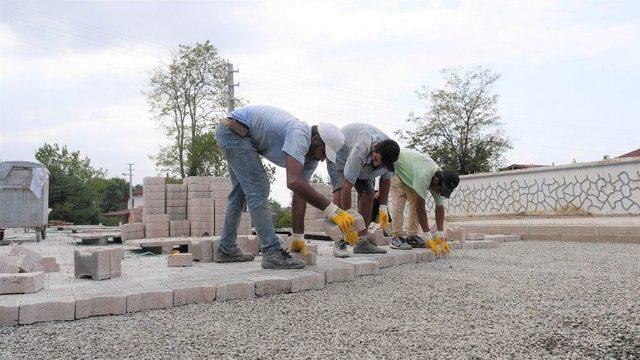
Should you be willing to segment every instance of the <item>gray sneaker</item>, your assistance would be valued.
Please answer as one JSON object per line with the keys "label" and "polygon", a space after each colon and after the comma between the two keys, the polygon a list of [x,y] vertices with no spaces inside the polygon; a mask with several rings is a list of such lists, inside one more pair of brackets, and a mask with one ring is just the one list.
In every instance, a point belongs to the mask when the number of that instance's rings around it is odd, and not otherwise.
{"label": "gray sneaker", "polygon": [[218,251],[214,254],[214,261],[218,263],[240,262],[253,261],[255,257],[253,254],[242,253],[239,249],[234,253],[229,254],[225,253],[218,247]]}
{"label": "gray sneaker", "polygon": [[412,247],[413,248],[424,248],[426,247],[426,243],[424,239],[419,236],[411,236],[407,238],[406,243]]}
{"label": "gray sneaker", "polygon": [[346,240],[342,239],[339,241],[334,243],[333,253],[334,257],[342,258],[346,258],[351,256],[347,249],[347,245]]}
{"label": "gray sneaker", "polygon": [[354,245],[353,251],[354,253],[369,254],[380,254],[387,253],[386,249],[382,249],[375,245],[369,238],[365,236],[360,238],[355,246]]}
{"label": "gray sneaker", "polygon": [[400,236],[392,238],[390,245],[391,248],[401,250],[411,250],[412,246],[408,244],[405,238]]}
{"label": "gray sneaker", "polygon": [[271,251],[263,254],[262,261],[262,267],[265,269],[301,269],[305,267],[305,263],[292,257],[287,251],[281,248],[277,250]]}

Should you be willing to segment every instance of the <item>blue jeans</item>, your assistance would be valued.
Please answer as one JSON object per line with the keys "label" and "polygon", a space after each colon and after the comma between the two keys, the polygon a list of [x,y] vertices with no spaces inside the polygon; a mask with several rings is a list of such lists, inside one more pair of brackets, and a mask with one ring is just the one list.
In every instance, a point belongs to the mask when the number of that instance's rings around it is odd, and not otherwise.
{"label": "blue jeans", "polygon": [[246,200],[252,222],[259,237],[263,254],[281,248],[280,243],[274,229],[272,214],[268,200],[270,190],[268,177],[263,167],[260,156],[254,146],[250,137],[241,138],[234,133],[226,125],[218,124],[216,132],[216,140],[221,151],[227,161],[232,189],[229,194],[224,223],[219,246],[224,253],[233,253],[239,250],[237,246],[237,232],[244,203]]}

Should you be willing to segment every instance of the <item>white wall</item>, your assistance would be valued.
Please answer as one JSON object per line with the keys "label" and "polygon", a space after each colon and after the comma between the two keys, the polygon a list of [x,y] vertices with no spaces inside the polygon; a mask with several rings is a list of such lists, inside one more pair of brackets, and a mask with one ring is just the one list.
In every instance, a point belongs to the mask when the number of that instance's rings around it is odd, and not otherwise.
{"label": "white wall", "polygon": [[[463,216],[508,214],[539,214],[550,215],[559,214],[584,213],[607,215],[640,214],[640,157],[616,159],[587,163],[490,173],[485,173],[462,176],[460,184],[446,204],[447,214]],[[433,199],[427,198],[429,208],[433,210]]]}

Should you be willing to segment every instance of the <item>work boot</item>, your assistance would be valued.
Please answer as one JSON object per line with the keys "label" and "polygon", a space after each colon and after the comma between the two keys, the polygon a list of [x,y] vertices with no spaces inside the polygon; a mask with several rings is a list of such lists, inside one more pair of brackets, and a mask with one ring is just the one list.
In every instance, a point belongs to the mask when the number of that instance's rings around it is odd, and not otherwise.
{"label": "work boot", "polygon": [[218,250],[214,256],[214,261],[218,263],[240,262],[253,261],[255,257],[253,254],[242,253],[242,251],[238,248],[236,252],[229,254],[223,252],[218,246]]}
{"label": "work boot", "polygon": [[404,237],[400,236],[396,237],[393,237],[390,243],[390,247],[394,249],[403,250],[411,250],[413,245],[409,245]]}
{"label": "work boot", "polygon": [[262,267],[265,269],[301,269],[305,267],[305,263],[292,257],[286,250],[281,248],[263,254],[262,261]]}
{"label": "work boot", "polygon": [[346,258],[351,256],[347,249],[347,245],[346,240],[342,239],[339,241],[334,243],[333,253],[334,257],[342,258]]}
{"label": "work boot", "polygon": [[353,249],[353,253],[380,254],[387,253],[387,251],[378,247],[365,235],[360,237],[357,242]]}
{"label": "work boot", "polygon": [[406,242],[413,248],[424,248],[426,247],[426,243],[424,239],[422,237],[418,236],[409,236]]}

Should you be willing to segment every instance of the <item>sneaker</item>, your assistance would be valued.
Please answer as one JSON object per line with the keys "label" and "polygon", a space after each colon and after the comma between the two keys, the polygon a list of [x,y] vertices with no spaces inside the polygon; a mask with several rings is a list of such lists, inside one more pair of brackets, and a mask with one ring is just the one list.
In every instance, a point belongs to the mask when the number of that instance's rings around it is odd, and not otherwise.
{"label": "sneaker", "polygon": [[346,240],[342,239],[339,241],[334,243],[333,253],[334,257],[342,258],[346,258],[351,256],[347,249],[347,245]]}
{"label": "sneaker", "polygon": [[272,251],[263,254],[262,261],[262,267],[265,269],[301,269],[305,267],[305,263],[292,257],[287,251],[281,248],[277,250]]}
{"label": "sneaker", "polygon": [[386,249],[382,249],[375,245],[369,238],[365,236],[360,238],[355,246],[354,245],[353,251],[354,253],[379,254],[387,253]]}
{"label": "sneaker", "polygon": [[405,238],[403,237],[395,237],[391,239],[390,247],[394,249],[405,250],[411,250],[412,246],[408,244]]}
{"label": "sneaker", "polygon": [[242,253],[239,249],[235,252],[230,254],[224,253],[219,247],[214,256],[214,261],[218,263],[240,262],[253,261],[255,257],[253,254]]}
{"label": "sneaker", "polygon": [[424,248],[426,247],[426,243],[424,239],[419,236],[409,236],[406,242],[413,248]]}

